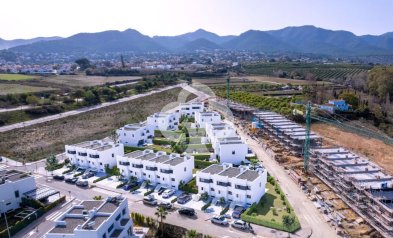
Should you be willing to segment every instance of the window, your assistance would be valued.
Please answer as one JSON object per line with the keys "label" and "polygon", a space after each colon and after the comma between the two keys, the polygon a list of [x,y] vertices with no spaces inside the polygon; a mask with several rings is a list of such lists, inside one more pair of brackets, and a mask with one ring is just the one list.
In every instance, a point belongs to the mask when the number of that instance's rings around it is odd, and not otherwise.
{"label": "window", "polygon": [[124,133],[124,136],[126,136],[126,133]]}
{"label": "window", "polygon": [[114,154],[112,152],[112,157],[114,157]]}
{"label": "window", "polygon": [[185,168],[184,166],[184,172],[188,171],[187,170],[186,166]]}
{"label": "window", "polygon": [[104,233],[102,237],[102,238],[106,238],[106,233]]}
{"label": "window", "polygon": [[165,178],[162,178],[163,181],[165,181]]}
{"label": "window", "polygon": [[202,192],[204,189],[202,186],[201,188]]}
{"label": "window", "polygon": [[161,177],[157,175],[156,174],[156,178],[160,179],[159,178]]}
{"label": "window", "polygon": [[125,215],[126,211],[125,207],[122,211],[122,214]]}
{"label": "window", "polygon": [[247,198],[250,199],[251,199],[251,195],[247,195]]}
{"label": "window", "polygon": [[108,229],[108,233],[109,233],[113,230],[114,226],[114,224],[112,224]]}
{"label": "window", "polygon": [[171,178],[171,181],[175,181],[175,178]]}
{"label": "window", "polygon": [[99,164],[102,165],[102,163]]}
{"label": "window", "polygon": [[214,188],[211,188],[211,191],[215,191]]}
{"label": "window", "polygon": [[239,196],[237,193],[236,195],[237,199]]}
{"label": "window", "polygon": [[148,178],[150,178],[150,175],[148,175]]}
{"label": "window", "polygon": [[117,214],[119,215],[115,218],[117,222],[120,218],[121,216],[121,214]]}
{"label": "window", "polygon": [[20,195],[18,190],[16,190],[15,193],[15,197],[18,198],[19,198]]}
{"label": "window", "polygon": [[233,149],[232,154],[235,155],[235,151]]}
{"label": "window", "polygon": [[221,194],[221,191],[219,189],[218,194]]}
{"label": "window", "polygon": [[228,195],[232,195],[232,192],[230,191],[228,191]]}

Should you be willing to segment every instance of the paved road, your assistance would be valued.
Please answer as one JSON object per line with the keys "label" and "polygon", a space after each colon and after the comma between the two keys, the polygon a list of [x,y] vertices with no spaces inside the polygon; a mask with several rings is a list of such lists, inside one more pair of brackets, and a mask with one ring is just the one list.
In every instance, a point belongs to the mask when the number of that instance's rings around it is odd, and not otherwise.
{"label": "paved road", "polygon": [[246,139],[248,145],[262,162],[265,167],[271,175],[277,179],[282,189],[287,195],[289,201],[294,208],[303,229],[312,229],[313,233],[311,237],[320,238],[331,238],[338,237],[334,229],[329,226],[322,215],[313,204],[301,190],[297,184],[293,181],[283,167],[271,158],[269,156],[258,142],[254,140],[243,132],[242,128],[239,128],[238,132],[242,137]]}
{"label": "paved road", "polygon": [[123,98],[110,102],[106,102],[101,104],[70,111],[58,114],[40,118],[33,120],[18,123],[6,126],[0,127],[0,132],[4,132],[15,129],[36,124],[45,122],[62,118],[94,110],[105,107],[132,100],[142,97],[148,96],[156,93],[161,92],[172,89],[178,87],[187,87],[187,84],[179,84],[177,85],[169,86],[164,88],[155,90],[142,94],[135,95],[128,97]]}
{"label": "paved road", "polygon": [[33,108],[32,106],[18,106],[20,107],[10,108],[0,108],[0,113],[14,111],[23,110]]}

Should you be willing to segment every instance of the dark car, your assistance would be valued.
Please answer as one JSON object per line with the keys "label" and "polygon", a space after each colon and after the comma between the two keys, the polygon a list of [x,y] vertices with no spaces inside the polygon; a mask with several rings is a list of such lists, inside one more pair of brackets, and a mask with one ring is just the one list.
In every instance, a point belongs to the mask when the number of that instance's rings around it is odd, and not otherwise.
{"label": "dark car", "polygon": [[64,180],[65,177],[62,175],[53,175],[53,179],[56,180]]}
{"label": "dark car", "polygon": [[88,187],[89,183],[88,185],[88,181],[80,180],[76,182],[76,185],[80,187]]}
{"label": "dark car", "polygon": [[66,184],[67,183],[74,184],[78,181],[78,178],[69,178],[65,179]]}
{"label": "dark car", "polygon": [[191,217],[195,215],[196,214],[194,209],[190,208],[180,208],[178,211],[180,215],[190,216]]}
{"label": "dark car", "polygon": [[232,216],[232,217],[236,219],[240,219],[241,214],[246,210],[244,207],[240,206],[236,206],[233,211]]}
{"label": "dark car", "polygon": [[187,194],[183,194],[179,196],[177,200],[178,203],[180,204],[184,204],[188,202],[192,199],[191,195]]}

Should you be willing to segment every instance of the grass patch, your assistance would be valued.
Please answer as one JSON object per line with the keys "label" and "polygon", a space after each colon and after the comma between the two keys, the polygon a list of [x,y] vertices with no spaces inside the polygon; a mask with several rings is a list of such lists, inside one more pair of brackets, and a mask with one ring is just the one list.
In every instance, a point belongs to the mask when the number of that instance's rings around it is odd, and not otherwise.
{"label": "grass patch", "polygon": [[124,146],[124,152],[125,154],[133,152],[139,150],[144,150],[147,148],[142,147],[126,146]]}
{"label": "grass patch", "polygon": [[215,164],[215,162],[206,161],[200,160],[194,160],[195,165],[195,169],[203,169],[213,164]]}
{"label": "grass patch", "polygon": [[36,76],[20,74],[0,74],[0,80],[14,81],[25,80],[35,79],[39,77]]}
{"label": "grass patch", "polygon": [[173,148],[168,148],[164,146],[158,145],[153,145],[155,144],[151,145],[150,145],[145,148],[150,149],[152,149],[154,152],[163,151],[169,154],[173,152],[172,149]]}

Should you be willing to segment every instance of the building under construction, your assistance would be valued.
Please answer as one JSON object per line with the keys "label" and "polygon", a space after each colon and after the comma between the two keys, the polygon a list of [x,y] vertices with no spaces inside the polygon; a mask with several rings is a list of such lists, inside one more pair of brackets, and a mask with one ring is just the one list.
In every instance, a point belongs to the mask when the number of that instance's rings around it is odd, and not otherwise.
{"label": "building under construction", "polygon": [[382,168],[365,158],[359,156],[343,148],[318,148],[310,151],[310,167],[313,173],[329,186],[349,205],[360,215],[364,218],[382,234],[388,237],[393,237],[393,177],[384,173]]}
{"label": "building under construction", "polygon": [[[304,141],[306,140],[306,129],[302,126],[276,113],[272,112],[254,112],[253,114],[255,119],[254,120],[255,126],[274,140],[282,145],[283,147],[297,155],[303,154]],[[322,143],[322,137],[312,132],[311,132],[309,137],[310,139],[310,147],[320,147]]]}

